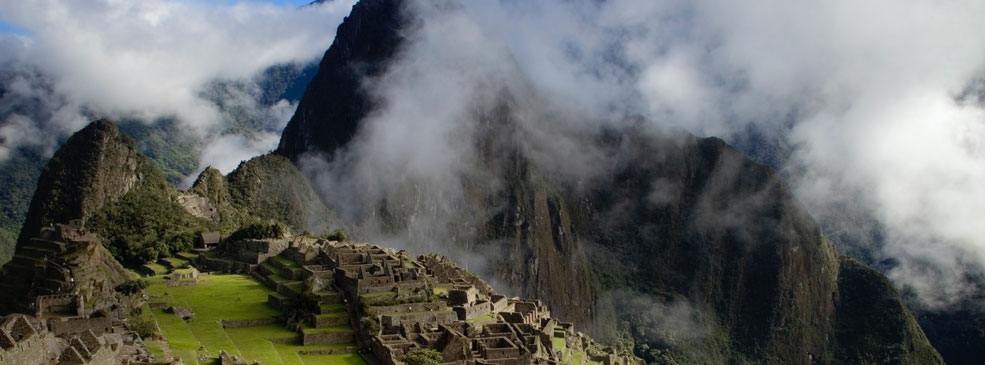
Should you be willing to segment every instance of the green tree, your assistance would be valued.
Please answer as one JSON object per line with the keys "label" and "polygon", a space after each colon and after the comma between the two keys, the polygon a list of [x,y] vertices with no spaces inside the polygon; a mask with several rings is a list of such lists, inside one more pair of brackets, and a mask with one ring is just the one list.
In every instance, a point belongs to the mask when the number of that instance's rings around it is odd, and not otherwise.
{"label": "green tree", "polygon": [[440,353],[432,349],[417,349],[409,352],[403,356],[401,360],[409,365],[436,365],[440,364],[442,357]]}

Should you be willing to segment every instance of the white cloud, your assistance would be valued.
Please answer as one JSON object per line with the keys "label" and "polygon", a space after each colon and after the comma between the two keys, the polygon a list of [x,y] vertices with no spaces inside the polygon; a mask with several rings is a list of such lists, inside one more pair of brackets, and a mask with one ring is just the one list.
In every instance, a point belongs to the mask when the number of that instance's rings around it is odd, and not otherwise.
{"label": "white cloud", "polygon": [[[333,40],[336,28],[356,0],[343,0],[303,7],[253,2],[195,2],[172,0],[125,1],[101,0],[70,1],[41,0],[0,2],[0,20],[27,31],[25,35],[0,35],[5,71],[16,67],[32,69],[50,79],[50,90],[44,90],[77,107],[66,111],[68,120],[56,118],[33,121],[42,130],[69,133],[80,128],[74,121],[94,116],[116,118],[125,117],[149,120],[165,116],[175,116],[200,137],[210,138],[223,129],[223,118],[214,104],[201,98],[202,86],[213,80],[243,80],[274,64],[310,62],[317,59]],[[17,142],[4,141],[4,148],[13,148]]]}
{"label": "white cloud", "polygon": [[[478,26],[480,43],[489,47],[472,56],[482,58],[458,86],[461,90],[478,85],[467,78],[485,75],[512,77],[485,66],[485,62],[511,57],[533,87],[544,94],[548,109],[581,116],[565,121],[569,124],[612,120],[638,113],[661,125],[682,126],[700,136],[718,135],[728,139],[750,124],[784,132],[788,143],[795,147],[789,163],[808,168],[796,182],[798,194],[815,213],[840,214],[831,207],[864,205],[886,229],[886,244],[877,258],[895,258],[901,265],[889,275],[901,285],[912,285],[930,305],[944,305],[962,291],[934,287],[960,288],[963,275],[959,262],[985,263],[985,133],[985,114],[980,103],[958,102],[955,97],[985,72],[985,3],[974,1],[877,1],[779,2],[766,0],[735,2],[718,0],[672,1],[613,0],[602,2],[540,1],[505,1],[463,2],[470,20],[459,25],[473,34]],[[432,39],[428,55],[451,55],[477,42],[458,39],[455,32],[415,35]],[[449,119],[433,115],[434,111],[468,107],[475,99],[452,97],[424,108],[430,121]],[[529,133],[556,133],[558,125],[545,122],[543,116],[528,116],[534,123],[517,116]],[[382,96],[393,107],[423,96],[390,92]],[[563,132],[545,140],[550,149],[564,144]],[[419,75],[425,83],[410,90],[448,86]],[[422,115],[395,113],[407,127]],[[422,57],[405,56],[399,65],[426,62]],[[845,190],[865,194],[864,199],[844,194]],[[428,148],[447,147],[460,153],[461,149],[439,143]],[[413,146],[414,137],[401,142]],[[396,156],[414,156],[403,151]]]}

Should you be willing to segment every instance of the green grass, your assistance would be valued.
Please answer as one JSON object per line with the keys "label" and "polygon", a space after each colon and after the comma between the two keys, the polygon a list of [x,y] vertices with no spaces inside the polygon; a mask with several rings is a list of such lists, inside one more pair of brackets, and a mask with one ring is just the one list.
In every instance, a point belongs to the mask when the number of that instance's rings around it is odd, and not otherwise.
{"label": "green grass", "polygon": [[293,281],[295,282],[290,282],[284,283],[284,285],[293,291],[299,294],[303,291],[304,282],[302,281]]}
{"label": "green grass", "polygon": [[495,313],[491,312],[490,313],[474,318],[469,321],[474,324],[479,323],[481,323],[486,321],[493,320],[495,317]]}
{"label": "green grass", "polygon": [[152,311],[157,322],[162,334],[167,340],[172,356],[181,358],[184,363],[197,363],[195,350],[196,351],[200,345],[198,341],[184,321],[177,317],[159,310]]}
{"label": "green grass", "polygon": [[435,295],[446,294],[448,293],[448,288],[436,287],[432,289]]}
{"label": "green grass", "polygon": [[149,263],[144,265],[144,266],[148,268],[156,274],[154,275],[162,275],[167,273],[169,269],[162,265],[155,263]]}
{"label": "green grass", "polygon": [[580,351],[578,352],[574,352],[572,356],[571,363],[574,364],[580,364],[582,363],[582,359],[585,357],[586,353],[584,351]]}
{"label": "green grass", "polygon": [[345,312],[346,310],[345,304],[339,303],[330,303],[326,304],[320,304],[321,312],[324,313],[341,312]]}
{"label": "green grass", "polygon": [[278,255],[277,256],[273,256],[272,259],[276,260],[284,266],[288,268],[300,268],[301,266],[295,262],[285,257]]}
{"label": "green grass", "polygon": [[163,349],[160,342],[156,340],[152,340],[148,339],[148,340],[143,341],[151,355],[156,361],[163,362],[167,360],[164,354]]}
{"label": "green grass", "polygon": [[[144,309],[153,315],[171,350],[172,357],[181,358],[185,364],[197,364],[197,349],[203,345],[212,357],[218,356],[219,351],[223,350],[232,355],[240,356],[249,362],[258,361],[264,364],[280,364],[297,365],[326,363],[355,364],[365,364],[357,354],[327,355],[300,355],[298,351],[311,351],[346,348],[346,345],[328,345],[302,346],[299,342],[285,343],[272,343],[270,339],[299,338],[298,333],[284,328],[278,324],[222,329],[219,320],[238,320],[265,319],[278,314],[276,310],[266,304],[267,296],[274,293],[247,275],[201,275],[197,285],[166,287],[162,277],[149,278],[148,295],[164,299],[168,304],[190,308],[195,314],[194,320],[186,322],[175,316],[158,310]],[[352,331],[347,325],[317,329],[307,328],[308,333],[327,333]],[[339,304],[330,304],[328,308],[342,310],[328,315],[346,316],[345,307]]]}
{"label": "green grass", "polygon": [[318,328],[313,328],[306,324],[300,330],[305,334],[311,334],[330,333],[347,332],[353,330],[348,326],[337,326]]}
{"label": "green grass", "polygon": [[347,364],[356,365],[367,364],[357,353],[348,353],[347,354],[329,355],[306,355],[300,356],[305,364]]}
{"label": "green grass", "polygon": [[[173,287],[168,287],[161,285],[151,285],[147,290],[149,295],[159,295],[171,304],[191,308],[197,317],[206,320],[245,320],[269,318],[278,315],[278,311],[266,304],[267,296],[271,291],[247,275],[201,275],[196,285]],[[152,281],[153,284],[160,281]]]}
{"label": "green grass", "polygon": [[348,313],[344,312],[331,312],[326,314],[316,315],[316,318],[333,318],[346,317]]}
{"label": "green grass", "polygon": [[179,269],[184,267],[188,265],[189,261],[182,258],[173,257],[169,257],[167,258],[163,258],[164,261],[167,262],[170,267],[174,269]]}
{"label": "green grass", "polygon": [[555,350],[562,350],[566,348],[565,338],[561,337],[553,337],[552,340],[553,346]]}
{"label": "green grass", "polygon": [[176,254],[175,253],[175,257],[181,258],[188,261],[192,261],[196,259],[199,255],[198,253],[192,252],[180,252]]}

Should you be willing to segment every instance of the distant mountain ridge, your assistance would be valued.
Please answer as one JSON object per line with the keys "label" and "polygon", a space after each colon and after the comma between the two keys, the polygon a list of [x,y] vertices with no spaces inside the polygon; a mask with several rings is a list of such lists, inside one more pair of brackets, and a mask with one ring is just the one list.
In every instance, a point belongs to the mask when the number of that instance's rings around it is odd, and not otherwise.
{"label": "distant mountain ridge", "polygon": [[[637,354],[650,362],[717,363],[853,363],[870,360],[880,363],[943,363],[891,285],[879,272],[839,256],[814,221],[772,169],[756,163],[717,138],[700,139],[686,133],[656,130],[643,120],[618,121],[601,130],[587,131],[573,137],[582,147],[598,150],[605,173],[573,182],[563,177],[565,166],[545,164],[538,142],[526,134],[511,116],[513,109],[529,107],[529,90],[507,88],[494,102],[477,106],[475,115],[462,123],[473,123],[472,155],[459,157],[476,165],[456,177],[465,197],[455,208],[442,207],[442,192],[428,189],[427,179],[406,181],[389,190],[378,191],[379,200],[365,202],[367,214],[351,224],[376,226],[389,233],[411,232],[417,223],[455,209],[462,210],[447,225],[458,240],[447,245],[479,242],[480,247],[465,250],[505,253],[491,267],[498,281],[506,283],[520,295],[542,299],[563,318],[611,339],[632,336]],[[358,143],[363,122],[377,102],[361,87],[360,80],[383,74],[405,43],[404,0],[362,0],[339,27],[338,34],[283,134],[277,153],[298,162],[309,152],[335,159]],[[687,306],[702,329],[700,337],[678,338],[653,335],[659,324],[653,316],[642,316],[610,299],[614,290],[652,298],[654,307]],[[866,307],[873,302],[882,303],[875,309]],[[863,325],[870,318],[879,325]]]}

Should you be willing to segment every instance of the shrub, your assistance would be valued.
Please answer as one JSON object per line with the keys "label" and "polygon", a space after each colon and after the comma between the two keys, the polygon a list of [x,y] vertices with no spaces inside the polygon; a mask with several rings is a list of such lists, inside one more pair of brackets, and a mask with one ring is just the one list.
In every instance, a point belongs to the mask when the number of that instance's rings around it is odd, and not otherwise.
{"label": "shrub", "polygon": [[401,360],[410,365],[437,365],[441,363],[442,357],[440,353],[432,349],[415,349],[404,355]]}
{"label": "shrub", "polygon": [[233,241],[247,239],[258,239],[279,238],[284,236],[286,229],[283,225],[277,222],[267,224],[265,223],[252,223],[232,233],[226,240]]}
{"label": "shrub", "polygon": [[321,238],[330,241],[336,241],[343,242],[347,240],[347,236],[345,232],[341,229],[337,229],[329,233],[326,229],[326,232],[322,234],[319,238]]}
{"label": "shrub", "polygon": [[129,280],[115,287],[116,291],[127,295],[131,295],[136,293],[148,287],[148,282],[142,279],[138,279],[136,280]]}

